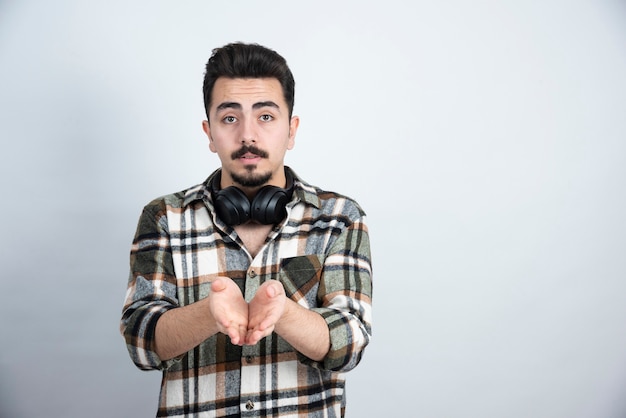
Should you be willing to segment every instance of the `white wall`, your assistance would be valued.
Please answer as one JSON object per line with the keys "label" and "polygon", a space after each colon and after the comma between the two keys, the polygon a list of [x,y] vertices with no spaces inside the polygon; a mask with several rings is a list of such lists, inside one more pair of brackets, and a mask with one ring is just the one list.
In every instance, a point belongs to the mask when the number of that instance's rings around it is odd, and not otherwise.
{"label": "white wall", "polygon": [[134,369],[117,328],[126,284],[129,247],[141,206],[154,197],[198,183],[219,165],[201,133],[203,68],[212,48],[237,40],[262,43],[287,57],[296,78],[296,112],[302,119],[295,149],[288,154],[288,163],[308,181],[356,197],[369,214],[374,262],[374,340],[359,367],[348,376],[348,417],[511,418],[626,417],[626,256],[626,5],[619,0],[441,1],[353,1],[279,2],[8,0],[0,2],[0,118],[2,202],[0,336],[0,417],[153,417],[160,376]]}

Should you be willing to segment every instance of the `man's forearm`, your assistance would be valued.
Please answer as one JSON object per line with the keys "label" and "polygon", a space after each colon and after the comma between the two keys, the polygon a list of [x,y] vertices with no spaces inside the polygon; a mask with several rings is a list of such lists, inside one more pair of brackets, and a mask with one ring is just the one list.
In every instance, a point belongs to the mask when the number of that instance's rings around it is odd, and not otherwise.
{"label": "man's forearm", "polygon": [[284,339],[299,352],[309,358],[315,361],[322,361],[327,354],[330,348],[330,338],[328,326],[322,316],[315,312],[307,309],[299,305],[294,301],[287,299],[284,313],[280,320],[275,324],[275,332]]}
{"label": "man's forearm", "polygon": [[219,331],[210,313],[208,307],[204,306],[208,301],[204,299],[190,305],[170,310],[161,316],[156,325],[155,338],[155,351],[162,361],[168,360],[178,356],[192,349]]}

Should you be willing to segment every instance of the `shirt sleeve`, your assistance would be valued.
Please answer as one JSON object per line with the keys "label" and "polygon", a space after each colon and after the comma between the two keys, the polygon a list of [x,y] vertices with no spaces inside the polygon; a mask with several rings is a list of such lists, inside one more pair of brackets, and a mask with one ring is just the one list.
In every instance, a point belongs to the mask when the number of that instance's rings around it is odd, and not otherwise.
{"label": "shirt sleeve", "polygon": [[178,302],[176,296],[176,285],[168,230],[166,210],[164,204],[152,203],[144,208],[139,220],[130,255],[130,271],[126,296],[121,319],[120,329],[125,341],[131,358],[137,367],[143,370],[163,369],[166,365],[154,351],[156,324],[160,317],[170,309],[178,307]]}
{"label": "shirt sleeve", "polygon": [[318,291],[318,298],[321,302],[321,307],[314,308],[325,320],[329,328],[330,336],[330,351],[321,362],[314,362],[309,359],[303,360],[310,365],[327,370],[345,372],[357,366],[361,359],[365,347],[369,344],[371,337],[372,295],[372,271],[368,230],[363,216],[349,226],[332,245],[329,253],[325,260],[320,284]]}

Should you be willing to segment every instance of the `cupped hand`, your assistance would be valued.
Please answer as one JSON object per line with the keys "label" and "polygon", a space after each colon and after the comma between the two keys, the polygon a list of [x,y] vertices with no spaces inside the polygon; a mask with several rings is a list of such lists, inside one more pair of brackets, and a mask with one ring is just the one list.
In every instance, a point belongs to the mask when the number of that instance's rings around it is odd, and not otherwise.
{"label": "cupped hand", "polygon": [[276,280],[269,280],[261,285],[253,298],[248,305],[248,323],[245,344],[249,345],[253,345],[273,332],[275,325],[284,313],[286,301],[286,295],[282,283]]}
{"label": "cupped hand", "polygon": [[240,289],[234,281],[227,277],[217,277],[211,284],[211,291],[209,295],[210,303],[210,311],[217,325],[218,331],[228,335],[231,340],[232,344],[241,345],[245,343],[248,325],[248,305],[244,299]]}

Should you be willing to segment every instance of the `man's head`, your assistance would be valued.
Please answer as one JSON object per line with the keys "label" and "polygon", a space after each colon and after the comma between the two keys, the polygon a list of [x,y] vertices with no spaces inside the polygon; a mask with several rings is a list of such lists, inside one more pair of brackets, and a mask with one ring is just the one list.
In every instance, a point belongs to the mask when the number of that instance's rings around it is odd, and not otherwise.
{"label": "man's head", "polygon": [[284,159],[286,151],[293,148],[299,121],[298,116],[292,116],[294,97],[294,82],[292,74],[283,58],[273,51],[261,46],[236,43],[216,49],[207,64],[203,88],[207,118],[201,125],[209,140],[209,149],[218,155],[222,164],[221,187],[236,185],[251,197],[263,185],[285,186]]}
{"label": "man's head", "polygon": [[219,48],[214,49],[212,55],[206,65],[203,86],[204,105],[209,123],[211,122],[209,112],[213,99],[212,94],[215,83],[219,77],[232,78],[275,78],[280,83],[285,101],[288,107],[290,118],[293,112],[295,91],[295,81],[285,59],[275,51],[257,44],[232,43]]}

